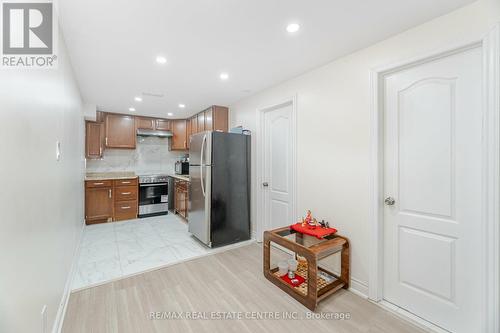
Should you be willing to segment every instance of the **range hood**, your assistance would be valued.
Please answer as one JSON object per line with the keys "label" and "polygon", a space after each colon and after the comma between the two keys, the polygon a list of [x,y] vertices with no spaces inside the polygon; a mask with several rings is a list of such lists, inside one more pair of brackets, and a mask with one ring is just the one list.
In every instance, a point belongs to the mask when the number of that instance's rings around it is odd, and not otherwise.
{"label": "range hood", "polygon": [[155,137],[166,138],[174,136],[172,135],[174,134],[170,131],[158,130],[140,129],[137,129],[137,136],[146,137]]}

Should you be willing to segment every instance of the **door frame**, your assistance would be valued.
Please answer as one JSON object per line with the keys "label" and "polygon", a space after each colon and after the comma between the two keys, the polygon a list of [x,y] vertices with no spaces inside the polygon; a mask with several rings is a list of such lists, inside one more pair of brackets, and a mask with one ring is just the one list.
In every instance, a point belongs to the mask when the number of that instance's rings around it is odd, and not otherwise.
{"label": "door frame", "polygon": [[264,153],[264,114],[288,105],[292,106],[291,142],[292,160],[291,170],[292,186],[292,194],[291,198],[292,212],[293,216],[297,216],[297,129],[297,94],[267,106],[257,108],[256,112],[257,124],[256,147],[256,182],[254,188],[256,207],[256,220],[255,229],[256,233],[255,237],[258,242],[263,242],[263,231],[269,228],[265,223],[264,213],[265,199],[265,194],[262,185],[265,166]]}
{"label": "door frame", "polygon": [[475,48],[480,47],[483,53],[483,98],[482,169],[483,173],[482,182],[482,192],[485,199],[482,206],[481,237],[482,269],[478,276],[481,282],[483,314],[483,331],[488,333],[499,332],[499,320],[498,315],[500,308],[499,272],[500,264],[500,228],[499,224],[500,208],[500,122],[500,24],[498,24],[482,39],[474,40],[458,46],[451,47],[400,63],[375,69],[371,73],[371,88],[372,94],[370,122],[371,126],[370,187],[370,234],[369,299],[383,304],[384,254],[384,231],[383,198],[384,179],[383,175],[384,167],[384,129],[383,80],[386,75],[432,61]]}

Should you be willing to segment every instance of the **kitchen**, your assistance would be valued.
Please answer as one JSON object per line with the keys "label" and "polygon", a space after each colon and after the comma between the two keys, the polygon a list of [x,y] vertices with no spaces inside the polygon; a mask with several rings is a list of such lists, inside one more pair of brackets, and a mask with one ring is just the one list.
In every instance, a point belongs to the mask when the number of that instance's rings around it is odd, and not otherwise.
{"label": "kitchen", "polygon": [[[241,128],[233,128],[229,134],[228,122],[229,108],[221,106],[212,106],[185,119],[161,118],[95,111],[95,119],[87,117],[85,124],[85,145],[86,165],[85,188],[85,221],[86,225],[77,274],[72,286],[75,290],[143,271],[153,269],[237,245],[245,244],[250,238],[249,193],[250,139],[249,133],[243,134]],[[141,103],[147,96],[136,97]]]}
{"label": "kitchen", "polygon": [[[500,0],[264,1],[174,1],[47,0],[28,2],[5,0],[1,4],[0,72],[0,133],[2,184],[0,195],[0,295],[0,332],[86,333],[91,332],[260,332],[500,332],[500,203]],[[153,314],[176,313],[242,314],[244,319],[225,318],[164,320]],[[253,318],[245,315],[284,314],[284,318]],[[22,59],[52,59],[27,65]]]}

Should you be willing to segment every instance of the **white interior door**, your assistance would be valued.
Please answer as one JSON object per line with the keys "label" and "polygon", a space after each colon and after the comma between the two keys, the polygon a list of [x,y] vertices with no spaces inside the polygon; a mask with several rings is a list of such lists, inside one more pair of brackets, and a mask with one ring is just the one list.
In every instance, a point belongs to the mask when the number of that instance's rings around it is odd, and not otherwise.
{"label": "white interior door", "polygon": [[292,200],[293,196],[292,153],[292,126],[293,104],[290,102],[264,112],[263,129],[263,174],[261,187],[263,192],[264,200],[264,227],[268,229],[272,229],[292,224],[293,220],[293,204]]}
{"label": "white interior door", "polygon": [[482,53],[479,47],[396,72],[385,77],[384,116],[385,127],[384,176],[384,192],[386,199],[384,213],[384,299],[447,330],[454,332],[481,332],[481,260],[480,256],[482,220],[481,212],[482,196],[482,147],[481,143],[482,127]]}

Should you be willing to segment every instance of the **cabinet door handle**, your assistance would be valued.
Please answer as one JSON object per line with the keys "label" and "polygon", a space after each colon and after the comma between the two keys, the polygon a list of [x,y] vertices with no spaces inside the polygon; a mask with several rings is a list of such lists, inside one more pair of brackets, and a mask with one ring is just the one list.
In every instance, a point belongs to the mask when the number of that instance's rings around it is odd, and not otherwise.
{"label": "cabinet door handle", "polygon": [[128,181],[122,181],[121,184],[129,184],[132,182]]}
{"label": "cabinet door handle", "polygon": [[102,182],[94,182],[93,185],[104,185],[104,183]]}
{"label": "cabinet door handle", "polygon": [[108,144],[108,137],[105,137],[105,143],[107,147]]}
{"label": "cabinet door handle", "polygon": [[132,193],[130,192],[123,192],[120,194],[125,195],[129,195]]}
{"label": "cabinet door handle", "polygon": [[100,147],[100,156],[102,156],[102,147]]}
{"label": "cabinet door handle", "polygon": [[186,148],[186,141],[184,141],[184,148]]}
{"label": "cabinet door handle", "polygon": [[113,190],[109,189],[109,198],[112,198],[112,191]]}
{"label": "cabinet door handle", "polygon": [[122,206],[121,209],[129,209],[132,207],[128,206]]}

